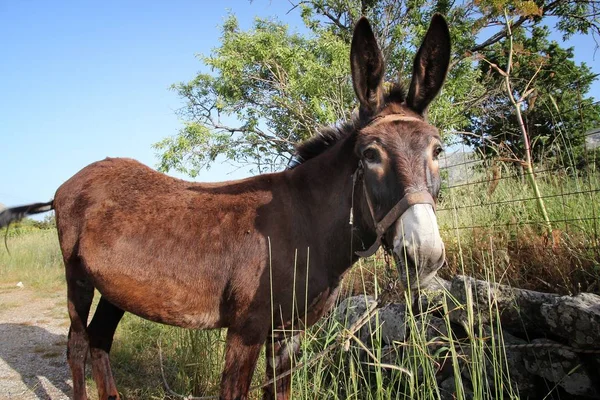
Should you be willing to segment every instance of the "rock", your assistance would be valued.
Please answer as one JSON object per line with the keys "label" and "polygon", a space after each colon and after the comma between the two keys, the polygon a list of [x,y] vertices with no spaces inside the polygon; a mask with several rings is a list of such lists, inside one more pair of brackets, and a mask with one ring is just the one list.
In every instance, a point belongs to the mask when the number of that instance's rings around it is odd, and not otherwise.
{"label": "rock", "polygon": [[437,277],[432,280],[426,288],[419,293],[418,301],[422,310],[432,310],[437,309],[442,310],[445,302],[447,302],[447,294],[449,293],[451,286],[451,282]]}
{"label": "rock", "polygon": [[537,398],[538,390],[535,378],[531,372],[525,367],[524,360],[524,352],[518,349],[509,347],[512,345],[519,345],[526,344],[526,341],[516,337],[505,331],[502,331],[502,338],[498,337],[495,343],[503,343],[502,347],[495,350],[499,352],[504,352],[507,368],[510,374],[510,380],[514,394],[518,393],[523,398]]}
{"label": "rock", "polygon": [[[496,385],[498,369],[510,373],[510,381],[506,376],[502,376],[502,385],[505,392],[510,392],[514,395],[518,394],[522,398],[536,398],[537,388],[535,382],[535,375],[526,369],[523,360],[523,350],[519,349],[511,348],[511,345],[522,345],[527,343],[526,341],[516,337],[505,331],[500,335],[497,330],[493,330],[490,326],[484,325],[482,335],[485,340],[485,357],[484,361],[486,378],[490,393],[496,393]],[[467,363],[473,363],[471,348],[467,346],[463,346],[463,351],[469,359]],[[467,368],[461,368],[462,374],[465,379],[471,379],[471,371]],[[510,384],[512,387],[510,391],[507,387]],[[496,360],[496,367],[493,363],[492,360]],[[493,341],[487,338],[495,337]],[[501,342],[502,346],[498,346]]]}
{"label": "rock", "polygon": [[455,304],[448,309],[457,308],[450,315],[450,320],[455,323],[464,324],[470,319],[465,305],[472,304],[478,315],[479,321],[485,324],[490,324],[493,319],[494,315],[490,315],[490,304],[492,304],[492,314],[498,313],[503,328],[514,334],[532,337],[543,337],[551,332],[553,337],[559,337],[572,346],[581,348],[598,347],[596,344],[600,343],[600,296],[589,293],[583,293],[574,297],[543,293],[529,290],[519,289],[462,276],[458,276],[452,281],[450,290],[453,300],[447,300]]}
{"label": "rock", "polygon": [[541,313],[549,330],[554,336],[558,336],[565,339],[571,346],[579,348],[600,347],[600,296],[589,293],[581,293],[574,297],[564,296],[557,298],[554,303],[548,303],[541,306]]}
{"label": "rock", "polygon": [[[488,325],[497,312],[500,316],[502,327],[517,335],[544,335],[548,330],[548,325],[541,312],[542,306],[549,303],[554,303],[559,296],[555,294],[549,294],[529,290],[512,288],[508,286],[479,280],[464,276],[458,276],[452,280],[450,292],[453,298],[454,306],[449,309],[458,308],[450,314],[450,321],[461,324],[469,322],[469,315],[466,308],[471,304],[478,315],[477,321]],[[490,307],[493,314],[490,316]]]}
{"label": "rock", "polygon": [[[600,398],[600,358],[596,355],[579,354],[558,343],[567,343],[571,347],[583,349],[600,349],[600,296],[584,292],[574,297],[524,290],[459,276],[450,282],[439,280],[436,286],[420,293],[409,311],[404,303],[389,304],[378,311],[376,318],[362,328],[357,335],[364,344],[380,350],[373,353],[381,355],[381,363],[411,365],[413,377],[418,382],[427,373],[430,380],[432,372],[439,383],[441,399],[452,399],[456,392],[455,374],[458,370],[466,398],[472,398],[473,394],[469,387],[484,385],[484,396],[497,396],[501,390],[509,397],[532,398],[545,398],[552,391],[578,399]],[[343,300],[335,313],[337,320],[347,327],[351,326],[375,300],[371,297],[357,296]],[[455,341],[456,359],[448,349],[450,334]],[[407,317],[415,312],[416,321],[407,321]],[[447,318],[439,318],[445,310],[449,310]],[[359,350],[360,357],[366,357],[365,350]],[[498,373],[502,373],[501,387],[498,378]],[[534,347],[549,344],[553,347]],[[453,365],[455,359],[459,364]]]}
{"label": "rock", "polygon": [[[406,339],[405,312],[406,306],[402,303],[390,303],[377,311],[376,315],[372,317],[371,321],[363,326],[356,335],[363,343],[372,345],[374,341],[380,338],[382,346],[390,345],[395,341],[403,343]],[[342,301],[336,310],[335,317],[338,322],[347,328],[351,327],[365,312],[368,306],[375,304],[376,300],[370,296],[353,296]]]}
{"label": "rock", "polygon": [[405,322],[406,318],[406,304],[391,303],[384,307],[379,312],[379,319],[381,326],[381,338],[383,345],[391,345],[394,341],[403,342],[406,340],[406,335],[407,331]]}
{"label": "rock", "polygon": [[464,382],[461,381],[462,385],[461,387],[463,395],[463,397],[458,397],[457,390],[456,381],[454,377],[450,377],[439,384],[440,396],[440,400],[454,400],[460,398],[462,398],[466,400],[470,400],[474,398],[473,391],[469,388],[464,386]]}
{"label": "rock", "polygon": [[[353,296],[343,300],[336,309],[334,316],[337,321],[344,327],[349,328],[364,314],[368,306],[376,303],[376,300],[371,296]],[[365,344],[371,344],[371,332],[375,329],[374,320],[372,319],[369,323],[365,324],[355,335]]]}
{"label": "rock", "polygon": [[416,325],[417,332],[424,332],[426,341],[442,340],[446,340],[449,334],[446,322],[441,318],[431,315],[427,315],[425,319],[421,319],[417,320]]}
{"label": "rock", "polygon": [[438,292],[449,291],[451,287],[451,282],[444,279],[438,277],[434,277],[427,285],[426,287],[421,290],[424,291],[432,293]]}
{"label": "rock", "polygon": [[402,356],[402,352],[404,351],[404,347],[395,344],[387,345],[381,348],[381,363],[385,364],[389,364],[396,365],[398,361]]}
{"label": "rock", "polygon": [[[588,374],[577,354],[563,347],[548,347],[547,349],[533,348],[527,348],[523,355],[523,359],[525,367],[530,373],[541,377],[562,387],[567,393],[577,396],[583,396],[597,399],[600,395],[595,388],[592,379]],[[552,345],[556,343],[546,339],[534,339],[531,344],[547,344]]]}
{"label": "rock", "polygon": [[[422,357],[423,351],[427,351],[428,357],[442,363],[441,359],[445,358],[445,354],[434,356],[440,348],[445,346],[445,339],[447,336],[447,328],[444,320],[434,316],[428,315],[423,319],[417,320],[415,325],[410,330],[405,323],[406,312],[402,310],[396,314],[397,321],[393,326],[389,326],[385,329],[388,321],[385,317],[385,314],[380,314],[382,323],[382,352],[381,363],[396,364],[404,351],[415,351],[414,358]],[[415,375],[420,379],[423,374],[422,368],[420,366]],[[389,305],[399,309],[400,304],[393,304]]]}

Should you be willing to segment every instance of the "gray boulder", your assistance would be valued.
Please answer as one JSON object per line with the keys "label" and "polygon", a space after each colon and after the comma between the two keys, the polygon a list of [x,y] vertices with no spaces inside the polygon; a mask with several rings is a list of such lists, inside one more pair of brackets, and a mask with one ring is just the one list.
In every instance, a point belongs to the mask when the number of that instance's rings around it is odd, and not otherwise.
{"label": "gray boulder", "polygon": [[[412,360],[413,352],[427,350],[427,355],[435,369],[441,397],[450,399],[456,391],[454,372],[460,371],[460,379],[467,394],[473,376],[483,376],[486,386],[483,392],[493,396],[499,391],[525,398],[542,398],[556,389],[577,399],[600,398],[600,358],[596,355],[581,355],[576,349],[600,350],[600,296],[584,293],[571,297],[519,289],[458,275],[451,282],[439,280],[434,290],[421,292],[412,306],[418,319],[409,322],[407,305],[402,302],[389,304],[378,311],[375,318],[360,330],[358,337],[368,346],[380,346],[383,363],[394,364],[401,358]],[[353,324],[375,300],[370,297],[358,296],[342,301],[335,314],[336,319],[347,327]],[[452,335],[458,357],[450,357],[447,340]],[[502,386],[496,388],[498,369],[509,376],[502,378]],[[423,367],[419,366],[412,372],[418,381],[423,375]],[[453,367],[451,359],[456,359],[460,365]],[[448,310],[447,320],[440,317]]]}
{"label": "gray boulder", "polygon": [[563,347],[552,347],[555,343],[550,340],[544,339],[535,339],[530,343],[535,344],[551,345],[546,348],[527,348],[523,353],[523,360],[525,368],[532,374],[539,376],[561,387],[568,393],[572,395],[592,398],[596,398],[600,397],[600,393],[595,389],[592,377],[582,363],[582,361],[578,354]]}
{"label": "gray boulder", "polygon": [[[442,400],[456,400],[459,396],[457,392],[457,386],[456,381],[454,377],[450,377],[439,384],[440,398]],[[472,390],[464,385],[464,381],[460,381],[461,383],[461,391],[463,395],[465,400],[470,400],[474,399],[474,395]]]}
{"label": "gray boulder", "polygon": [[[334,313],[334,317],[338,323],[347,328],[350,328],[365,312],[370,305],[374,305],[377,301],[371,296],[354,296],[345,299],[339,304]],[[370,345],[372,342],[372,333],[375,328],[375,320],[373,319],[365,324],[355,335],[364,343]]]}
{"label": "gray boulder", "polygon": [[545,327],[555,335],[565,339],[572,346],[578,348],[587,348],[591,346],[600,347],[600,296],[589,293],[581,293],[574,297],[566,296],[556,298],[554,302],[543,304],[540,310],[545,323]]}
{"label": "gray boulder", "polygon": [[516,335],[543,335],[547,330],[547,323],[541,312],[543,305],[554,302],[558,295],[544,293],[522,289],[518,289],[507,286],[480,280],[465,276],[457,276],[452,280],[450,290],[452,306],[448,309],[456,309],[450,315],[450,320],[460,324],[467,323],[469,319],[466,306],[473,304],[474,310],[477,314],[478,320],[485,324],[489,324],[498,312],[503,327]]}

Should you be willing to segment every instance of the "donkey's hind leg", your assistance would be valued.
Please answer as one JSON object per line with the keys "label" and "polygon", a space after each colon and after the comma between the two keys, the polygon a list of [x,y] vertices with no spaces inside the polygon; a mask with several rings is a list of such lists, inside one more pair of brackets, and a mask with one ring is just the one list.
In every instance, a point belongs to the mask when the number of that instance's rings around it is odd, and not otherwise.
{"label": "donkey's hind leg", "polygon": [[111,303],[102,296],[88,329],[88,333],[90,346],[90,351],[92,362],[92,373],[97,386],[100,400],[118,400],[119,396],[116,387],[112,373],[109,358],[109,354],[112,344],[115,331],[124,313],[124,311]]}
{"label": "donkey's hind leg", "polygon": [[86,330],[87,321],[95,289],[85,274],[79,261],[66,262],[67,299],[68,311],[71,323],[68,336],[67,355],[67,359],[71,370],[73,382],[73,396],[74,400],[86,400],[87,396],[85,384],[85,364],[89,346],[88,338]]}

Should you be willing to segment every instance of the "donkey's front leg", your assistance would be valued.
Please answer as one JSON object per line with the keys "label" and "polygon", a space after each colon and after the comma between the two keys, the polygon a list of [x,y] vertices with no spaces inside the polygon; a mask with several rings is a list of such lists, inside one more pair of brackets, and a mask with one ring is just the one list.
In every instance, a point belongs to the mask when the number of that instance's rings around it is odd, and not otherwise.
{"label": "donkey's front leg", "polygon": [[[269,337],[266,342],[266,379],[268,381],[290,370],[294,364],[295,354],[299,352],[303,332],[296,331],[291,336]],[[292,380],[292,374],[289,374],[264,388],[263,400],[289,400]]]}
{"label": "donkey's front leg", "polygon": [[262,346],[267,335],[267,332],[257,332],[251,327],[246,327],[234,328],[230,327],[227,332],[226,347],[225,364],[221,379],[221,385],[220,400],[246,400],[258,357]]}

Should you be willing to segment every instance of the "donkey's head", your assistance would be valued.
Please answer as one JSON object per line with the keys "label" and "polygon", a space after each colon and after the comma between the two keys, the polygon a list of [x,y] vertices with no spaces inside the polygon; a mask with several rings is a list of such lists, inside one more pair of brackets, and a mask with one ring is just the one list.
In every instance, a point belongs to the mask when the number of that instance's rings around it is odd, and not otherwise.
{"label": "donkey's head", "polygon": [[444,245],[441,239],[435,213],[435,204],[440,188],[440,177],[437,157],[442,150],[442,142],[437,129],[424,120],[427,107],[439,92],[447,73],[450,55],[450,37],[447,25],[443,16],[435,14],[414,61],[412,78],[407,95],[399,85],[385,91],[383,85],[384,61],[369,22],[364,17],[359,20],[355,28],[351,49],[351,61],[353,85],[360,105],[359,112],[362,127],[357,134],[355,152],[360,161],[355,178],[355,190],[361,209],[361,225],[370,227],[377,235],[377,241],[373,247],[359,255],[370,255],[377,247],[380,240],[393,254],[401,276],[405,282],[415,288],[417,278],[422,285],[432,277],[445,261]]}

